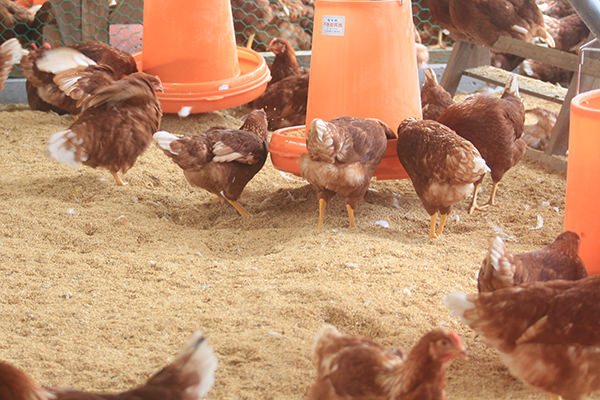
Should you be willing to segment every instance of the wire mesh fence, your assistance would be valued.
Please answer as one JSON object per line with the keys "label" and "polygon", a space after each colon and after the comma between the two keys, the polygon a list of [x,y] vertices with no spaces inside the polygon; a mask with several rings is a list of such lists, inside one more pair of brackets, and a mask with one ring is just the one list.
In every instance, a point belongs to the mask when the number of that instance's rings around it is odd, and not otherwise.
{"label": "wire mesh fence", "polygon": [[[0,0],[0,44],[11,37],[17,37],[23,46],[41,46],[44,42],[53,46],[68,45],[91,39],[99,40],[131,53],[142,50],[143,0]],[[271,38],[280,37],[288,39],[297,50],[309,50],[313,33],[314,0],[230,0],[237,45],[250,46],[257,51],[266,51]],[[421,0],[416,0],[412,2],[413,18],[423,44],[430,46],[438,45],[438,36],[441,28],[431,23],[431,15],[428,9],[421,6]]]}

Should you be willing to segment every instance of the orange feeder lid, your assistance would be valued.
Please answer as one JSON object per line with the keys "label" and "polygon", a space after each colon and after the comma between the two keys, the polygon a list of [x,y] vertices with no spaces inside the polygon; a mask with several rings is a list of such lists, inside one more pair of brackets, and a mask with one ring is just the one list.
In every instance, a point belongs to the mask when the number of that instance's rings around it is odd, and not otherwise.
{"label": "orange feeder lid", "polygon": [[139,70],[160,76],[165,92],[157,94],[165,113],[176,113],[184,107],[191,107],[191,113],[198,113],[227,108],[250,102],[263,93],[270,78],[270,72],[263,57],[252,50],[236,46],[230,2],[226,0],[172,0],[167,2],[159,0],[145,0],[144,5],[144,29],[143,51],[134,54]]}
{"label": "orange feeder lid", "polygon": [[600,251],[598,247],[600,240],[600,217],[597,211],[597,206],[600,190],[598,183],[600,179],[600,154],[598,150],[600,146],[600,89],[582,93],[576,96],[571,100],[570,113],[569,146],[567,172],[566,200],[564,228],[580,235],[580,243],[579,254],[585,265],[589,275],[600,274]]}
{"label": "orange feeder lid", "polygon": [[[357,117],[378,118],[385,122],[395,131],[400,122],[408,117],[422,118],[417,62],[416,64],[414,28],[410,1],[390,0],[373,1],[357,0],[316,0],[307,109],[306,128],[315,117],[328,120],[346,115]],[[305,138],[289,137],[290,130],[284,129],[273,133],[269,147],[274,167],[299,175],[299,168],[288,163],[278,164],[285,153],[285,160],[300,159],[299,154],[293,154],[298,148],[298,142],[305,142]],[[395,140],[390,140],[384,158],[377,168],[374,175],[377,179],[402,179],[408,177],[397,157]]]}

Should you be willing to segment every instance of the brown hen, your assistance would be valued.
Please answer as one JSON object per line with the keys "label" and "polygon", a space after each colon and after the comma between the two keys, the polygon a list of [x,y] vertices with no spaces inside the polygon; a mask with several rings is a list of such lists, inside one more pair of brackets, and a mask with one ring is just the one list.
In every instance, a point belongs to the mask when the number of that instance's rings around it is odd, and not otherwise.
{"label": "brown hen", "polygon": [[404,357],[398,350],[389,349],[365,337],[344,335],[331,325],[325,325],[316,337],[313,352],[313,362],[317,371],[316,381],[310,389],[309,400],[391,400],[396,399],[417,400],[442,400],[446,398],[446,365],[456,357],[466,357],[465,349],[460,339],[454,332],[443,329],[435,329],[424,335]]}
{"label": "brown hen", "polygon": [[495,237],[478,275],[478,292],[485,292],[492,291],[502,288],[516,286],[526,283],[559,279],[568,280],[578,280],[588,276],[584,265],[578,254],[580,238],[576,233],[568,231],[559,235],[554,242],[541,250],[520,254],[512,254],[507,251],[503,241],[500,236]]}
{"label": "brown hen", "polygon": [[308,154],[303,155],[300,160],[300,171],[302,176],[307,179],[316,190],[319,200],[319,215],[318,226],[322,227],[325,208],[329,200],[337,193],[345,197],[350,227],[355,227],[354,211],[365,195],[376,167],[383,157],[387,146],[387,139],[391,139],[396,137],[395,133],[382,121],[371,118],[358,118],[345,116],[328,121],[316,118],[312,121],[306,139]]}
{"label": "brown hen", "polygon": [[[137,159],[147,148],[152,140],[152,134],[158,130],[162,116],[161,106],[156,96],[156,91],[162,91],[162,86],[159,78],[142,72],[137,72],[97,90],[90,96],[83,96],[78,106],[83,110],[80,117],[67,130],[55,133],[50,138],[48,148],[52,157],[61,163],[77,166],[81,164],[94,168],[105,168],[110,171],[118,185],[124,184],[117,172],[126,173],[134,164]],[[85,93],[80,89],[71,88],[76,93]],[[76,86],[77,83],[70,82],[69,86]]]}
{"label": "brown hen", "polygon": [[513,376],[536,388],[562,397],[566,400],[579,400],[600,388],[600,316],[600,276],[594,276],[575,281],[556,280],[532,283],[479,294],[450,293],[443,300],[453,316],[459,317],[475,331],[482,340],[499,351],[502,362],[507,366]]}
{"label": "brown hen", "polygon": [[444,110],[455,102],[449,92],[444,89],[438,82],[435,73],[431,67],[424,70],[425,80],[420,92],[421,96],[422,111],[423,119],[426,120],[437,120]]}
{"label": "brown hen", "polygon": [[238,129],[212,128],[202,133],[187,137],[178,137],[165,131],[155,132],[154,140],[167,156],[173,159],[176,164],[183,169],[184,176],[191,185],[201,187],[227,201],[243,216],[248,216],[247,211],[237,202],[247,183],[262,169],[267,157],[267,127],[266,114],[261,110],[255,110],[248,115],[242,126]]}
{"label": "brown hen", "polygon": [[451,21],[455,28],[467,37],[469,41],[492,47],[501,35],[507,36],[526,41],[531,42],[536,38],[543,38],[551,47],[555,47],[553,39],[546,30],[542,13],[534,0],[489,0],[479,1],[449,0],[449,9]]}
{"label": "brown hen", "polygon": [[251,103],[253,108],[262,109],[266,112],[268,121],[269,129],[275,130],[290,126],[303,125],[306,119],[309,79],[309,74],[307,74],[289,76],[267,87],[264,93]]}
{"label": "brown hen", "polygon": [[[81,70],[82,68],[99,65],[107,65],[110,69],[110,79],[99,81],[94,83],[98,88],[102,87],[126,75],[136,72],[137,68],[133,57],[129,54],[98,41],[87,41],[79,44],[52,49],[47,46],[34,49],[21,59],[23,74],[29,84],[37,89],[36,93],[39,98],[50,105],[73,115],[78,115],[81,111],[78,101],[62,91],[54,81],[56,75],[72,70]],[[29,102],[33,110],[39,103],[33,94]]]}
{"label": "brown hen", "polygon": [[[410,178],[414,188],[431,218],[429,235],[432,239],[441,236],[448,215],[454,203],[465,199],[473,193],[474,185],[489,169],[476,148],[467,140],[459,136],[450,129],[436,121],[408,118],[400,123],[398,130],[397,152],[399,160]],[[439,230],[436,235],[436,222],[438,211],[441,215]]]}
{"label": "brown hen", "polygon": [[489,201],[482,207],[477,206],[477,193],[483,178],[476,182],[472,201],[469,210],[470,215],[476,209],[482,209],[490,205],[495,205],[495,199],[498,183],[506,172],[515,165],[524,155],[526,148],[526,142],[521,138],[524,128],[524,107],[519,93],[517,79],[513,74],[508,80],[503,94],[500,98],[484,95],[474,95],[459,103],[449,106],[440,116],[437,120],[452,129],[459,135],[470,141],[478,150],[491,170],[493,185]]}
{"label": "brown hen", "polygon": [[524,111],[526,115],[528,114],[534,116],[536,122],[524,125],[524,133],[522,137],[527,144],[529,146],[535,149],[544,150],[551,137],[552,131],[556,123],[558,116],[558,112],[538,107]]}
{"label": "brown hen", "polygon": [[0,399],[5,400],[197,400],[205,397],[214,384],[214,373],[217,367],[217,360],[212,349],[199,331],[196,331],[186,345],[172,362],[149,378],[145,383],[131,390],[119,393],[97,393],[85,392],[73,389],[53,388],[41,388],[27,375],[19,369],[5,362],[0,362]]}
{"label": "brown hen", "polygon": [[296,58],[296,54],[294,48],[288,40],[281,38],[273,38],[269,44],[268,50],[275,54],[274,60],[270,66],[271,79],[268,84],[271,85],[289,76],[297,75],[301,75],[299,64]]}
{"label": "brown hen", "polygon": [[13,38],[6,41],[0,45],[0,91],[3,90],[5,82],[14,65],[20,62],[21,58],[28,52],[22,48],[17,39]]}
{"label": "brown hen", "polygon": [[[450,0],[421,0],[421,6],[428,8],[431,14],[431,23],[440,26],[444,29],[449,31],[451,36],[456,40],[466,40],[467,36],[463,33],[451,19],[450,10]],[[438,33],[438,47],[445,47],[443,39],[443,31],[441,28]]]}
{"label": "brown hen", "polygon": [[[544,16],[547,29],[554,39],[556,44],[556,49],[572,53],[576,53],[580,46],[584,44],[588,39],[590,31],[578,14],[575,13],[559,19],[553,18],[548,16]],[[525,75],[544,81],[559,84],[566,87],[570,84],[572,78],[573,72],[540,61],[527,59],[520,71]]]}

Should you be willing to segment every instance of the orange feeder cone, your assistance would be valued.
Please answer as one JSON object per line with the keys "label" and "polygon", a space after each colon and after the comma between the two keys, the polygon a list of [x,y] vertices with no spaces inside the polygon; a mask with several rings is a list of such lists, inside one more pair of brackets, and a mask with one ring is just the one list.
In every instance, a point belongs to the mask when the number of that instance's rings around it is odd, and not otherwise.
{"label": "orange feeder cone", "polygon": [[600,131],[600,90],[594,90],[577,95],[572,99],[570,111],[569,151],[568,156],[566,202],[565,219],[564,223],[565,229],[578,233],[581,239],[579,252],[589,275],[600,273],[600,214],[598,210],[598,204],[600,200]]}
{"label": "orange feeder cone", "polygon": [[158,96],[164,111],[168,113],[176,113],[184,107],[191,107],[191,113],[198,113],[231,107],[250,102],[264,92],[267,83],[270,78],[270,72],[263,57],[254,51],[236,46],[233,28],[230,0],[172,0],[168,1],[154,0],[145,0],[144,5],[143,52],[135,54],[139,69],[151,74],[157,75],[161,78],[165,91]]}
{"label": "orange feeder cone", "polygon": [[[411,1],[391,0],[372,1],[356,0],[317,0],[315,6],[314,29],[308,97],[306,127],[314,118],[331,119],[346,115],[357,117],[369,117],[378,118],[385,122],[395,131],[402,120],[408,117],[422,117],[411,5]],[[299,154],[289,154],[303,145],[306,152],[304,139],[288,137],[288,128],[274,133],[272,137],[270,147],[273,164],[280,169],[299,174],[299,167],[293,165],[293,158],[299,159]],[[399,179],[408,177],[401,165],[396,154],[396,140],[389,140],[387,152],[375,172],[377,179]]]}

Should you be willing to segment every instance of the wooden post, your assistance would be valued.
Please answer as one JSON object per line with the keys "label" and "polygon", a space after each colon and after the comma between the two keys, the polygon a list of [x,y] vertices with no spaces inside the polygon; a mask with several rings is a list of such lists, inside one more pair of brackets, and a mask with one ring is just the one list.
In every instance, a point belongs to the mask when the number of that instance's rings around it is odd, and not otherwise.
{"label": "wooden post", "polygon": [[453,97],[460,82],[461,77],[465,69],[490,64],[490,52],[489,48],[479,45],[461,41],[457,41],[454,46],[440,83]]}

